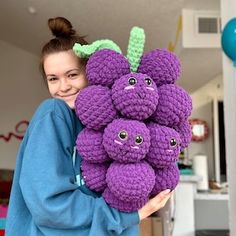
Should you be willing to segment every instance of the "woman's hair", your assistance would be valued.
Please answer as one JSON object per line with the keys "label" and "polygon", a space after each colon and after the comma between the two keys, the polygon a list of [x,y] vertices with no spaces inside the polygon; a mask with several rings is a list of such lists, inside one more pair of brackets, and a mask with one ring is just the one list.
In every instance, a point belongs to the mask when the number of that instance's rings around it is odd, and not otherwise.
{"label": "woman's hair", "polygon": [[[71,23],[65,18],[61,17],[57,17],[55,18],[50,18],[48,21],[48,25],[54,37],[54,38],[44,45],[41,52],[40,66],[40,70],[43,76],[44,77],[45,77],[44,64],[44,60],[47,55],[58,52],[67,51],[73,48],[74,44],[77,43],[81,43],[79,44],[84,45],[88,44],[86,40],[85,41],[84,36],[79,36],[73,28]],[[82,64],[86,64],[87,60],[78,58]]]}

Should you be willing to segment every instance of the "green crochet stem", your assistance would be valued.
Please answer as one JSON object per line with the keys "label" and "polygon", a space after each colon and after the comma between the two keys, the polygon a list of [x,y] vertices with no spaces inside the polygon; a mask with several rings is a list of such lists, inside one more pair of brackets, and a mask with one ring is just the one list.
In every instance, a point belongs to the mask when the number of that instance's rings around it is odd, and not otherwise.
{"label": "green crochet stem", "polygon": [[145,40],[145,34],[143,29],[138,27],[133,27],[131,30],[130,35],[127,53],[127,57],[130,64],[131,70],[132,72],[136,72],[138,68],[144,48]]}
{"label": "green crochet stem", "polygon": [[105,49],[105,48],[114,50],[115,51],[119,53],[122,53],[121,50],[117,44],[115,44],[112,40],[106,39],[102,39],[104,40],[98,40],[89,45],[82,45],[78,43],[75,43],[73,47],[73,50],[78,57],[83,58],[87,58],[93,54],[95,52],[101,49]]}

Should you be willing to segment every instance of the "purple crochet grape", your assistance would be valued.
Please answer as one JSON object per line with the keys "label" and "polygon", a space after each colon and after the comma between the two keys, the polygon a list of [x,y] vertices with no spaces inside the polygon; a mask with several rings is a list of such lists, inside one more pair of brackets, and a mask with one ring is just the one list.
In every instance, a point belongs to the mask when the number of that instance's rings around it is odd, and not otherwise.
{"label": "purple crochet grape", "polygon": [[150,143],[150,136],[149,131],[145,124],[139,121],[131,120],[119,119],[115,119],[105,128],[103,138],[103,145],[110,158],[117,161],[125,163],[135,162],[139,161],[144,158],[147,153],[149,149]]}
{"label": "purple crochet grape", "polygon": [[107,173],[106,178],[107,185],[111,192],[119,199],[123,201],[130,202],[136,202],[140,199],[146,199],[149,195],[153,188],[155,183],[155,174],[153,168],[149,164],[144,161],[141,161],[136,163],[122,164],[124,163],[113,162],[108,169]]}
{"label": "purple crochet grape", "polygon": [[159,98],[156,85],[149,76],[139,73],[131,73],[121,77],[120,79],[116,80],[112,88],[112,99],[115,107],[124,117],[137,120],[141,120],[141,121],[146,119],[152,115],[156,109],[158,102],[158,98]]}
{"label": "purple crochet grape", "polygon": [[175,163],[178,159],[178,158],[180,151],[180,145],[181,141],[179,133],[174,130],[174,129],[157,124],[157,123],[152,122],[147,125],[147,126],[150,132],[151,142],[151,144],[145,160],[147,160],[154,168],[158,168],[163,167],[170,165],[170,163]]}
{"label": "purple crochet grape", "polygon": [[103,49],[96,52],[90,57],[86,66],[86,74],[90,85],[101,85],[110,87],[113,85],[114,81],[118,79],[122,76],[126,74],[130,73],[130,68],[128,60],[121,54],[110,49]]}
{"label": "purple crochet grape", "polygon": [[181,66],[180,62],[178,58],[174,53],[169,51],[165,49],[156,49],[142,56],[140,64],[138,70],[138,72],[146,74],[150,76],[156,84],[158,87],[164,84],[173,84],[180,77],[181,71]]}
{"label": "purple crochet grape", "polygon": [[104,148],[102,143],[103,137],[103,131],[96,131],[91,129],[85,128],[79,133],[77,137],[76,144],[77,149],[83,159],[89,161],[93,163],[100,163],[105,162],[111,160],[108,155]]}
{"label": "purple crochet grape", "polygon": [[188,120],[185,121],[178,126],[173,128],[180,134],[181,140],[181,151],[182,151],[190,144],[192,137],[192,132],[190,123],[189,124]]}
{"label": "purple crochet grape", "polygon": [[95,191],[98,192],[103,192],[107,185],[106,180],[106,174],[110,163],[103,163],[97,164],[91,163],[85,160],[82,160],[81,164],[81,168],[83,177],[86,184],[90,189]]}
{"label": "purple crochet grape", "polygon": [[84,125],[88,128],[90,128],[96,130],[102,129],[114,119],[117,117],[117,113],[112,102],[111,95],[111,91],[109,88],[101,86],[102,85],[92,85],[94,86],[89,86],[83,89],[77,97],[75,103],[75,110],[78,117]]}
{"label": "purple crochet grape", "polygon": [[186,91],[182,88],[174,84],[166,84],[168,85],[163,85],[158,88],[159,98],[159,100],[156,111],[154,113],[151,117],[154,121],[162,125],[164,125],[170,127],[177,126],[183,122],[190,116],[192,109],[192,102],[191,98]]}
{"label": "purple crochet grape", "polygon": [[168,166],[169,167],[155,169],[155,184],[153,189],[150,195],[153,196],[157,195],[157,194],[166,189],[174,190],[177,185],[179,181],[179,177],[180,175],[179,170],[177,164],[174,163]]}
{"label": "purple crochet grape", "polygon": [[148,198],[142,199],[137,200],[139,201],[127,202],[117,198],[109,189],[110,188],[106,188],[102,195],[105,200],[110,206],[119,210],[123,212],[131,212],[136,211],[145,205],[145,204],[148,200]]}

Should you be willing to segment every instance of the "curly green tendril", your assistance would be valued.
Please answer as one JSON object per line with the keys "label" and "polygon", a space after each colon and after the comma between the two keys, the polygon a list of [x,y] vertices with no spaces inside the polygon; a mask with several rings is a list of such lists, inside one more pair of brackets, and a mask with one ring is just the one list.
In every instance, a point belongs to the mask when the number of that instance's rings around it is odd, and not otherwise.
{"label": "curly green tendril", "polygon": [[75,43],[73,47],[73,50],[78,57],[83,58],[87,58],[93,54],[95,52],[102,49],[110,49],[115,51],[119,53],[122,53],[121,50],[117,44],[115,44],[112,40],[106,39],[102,39],[104,40],[98,40],[92,43],[93,44],[86,45],[82,45],[78,43]]}

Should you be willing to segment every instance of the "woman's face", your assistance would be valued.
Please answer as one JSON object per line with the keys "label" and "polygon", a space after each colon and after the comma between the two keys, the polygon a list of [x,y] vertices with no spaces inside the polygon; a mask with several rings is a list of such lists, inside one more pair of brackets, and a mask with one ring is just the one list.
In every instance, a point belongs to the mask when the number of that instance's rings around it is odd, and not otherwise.
{"label": "woman's face", "polygon": [[88,82],[85,75],[85,70],[84,66],[80,64],[78,58],[71,49],[70,51],[65,51],[57,53],[50,54],[45,57],[44,62],[44,69],[49,90],[52,97],[64,100],[69,106],[72,110],[74,107],[75,100],[80,91],[87,86]]}

